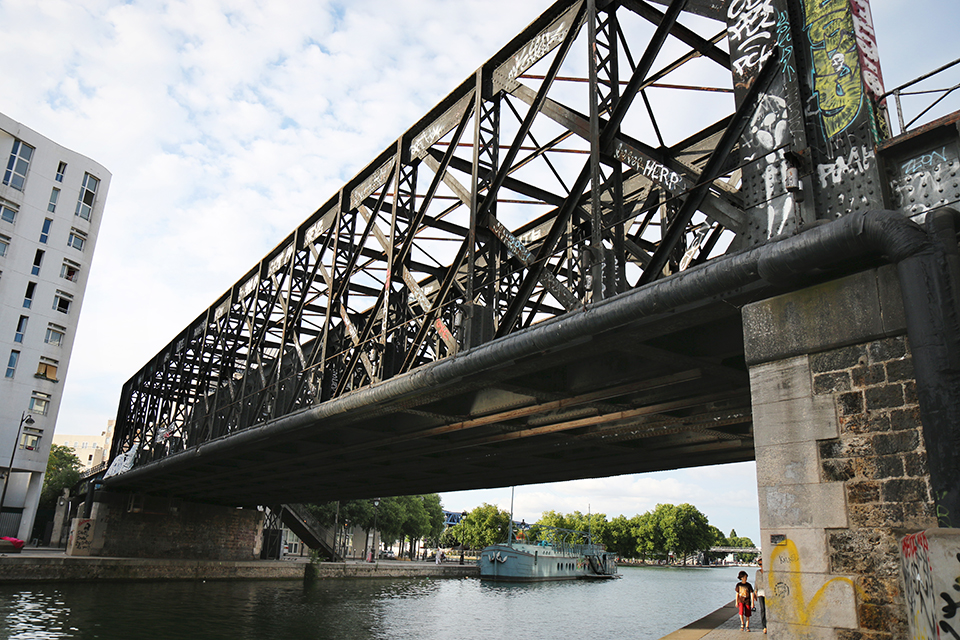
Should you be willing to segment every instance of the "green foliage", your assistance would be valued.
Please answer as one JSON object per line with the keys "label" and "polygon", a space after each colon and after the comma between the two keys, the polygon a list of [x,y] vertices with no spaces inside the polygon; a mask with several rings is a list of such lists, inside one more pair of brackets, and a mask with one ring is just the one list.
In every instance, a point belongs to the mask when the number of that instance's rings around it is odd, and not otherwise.
{"label": "green foliage", "polygon": [[456,540],[471,549],[481,549],[490,545],[505,542],[507,538],[510,521],[510,514],[494,505],[484,504],[467,513],[456,526],[451,529]]}
{"label": "green foliage", "polygon": [[53,444],[48,458],[44,482],[41,493],[40,505],[44,507],[54,507],[64,488],[69,488],[76,484],[79,480],[82,464],[71,448],[61,445]]}

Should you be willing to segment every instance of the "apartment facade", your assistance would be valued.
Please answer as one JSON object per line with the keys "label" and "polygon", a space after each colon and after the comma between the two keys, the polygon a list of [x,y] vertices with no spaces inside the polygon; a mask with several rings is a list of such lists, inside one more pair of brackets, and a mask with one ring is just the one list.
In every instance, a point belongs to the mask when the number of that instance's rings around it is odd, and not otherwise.
{"label": "apartment facade", "polygon": [[48,139],[0,113],[0,160],[3,164],[0,185],[0,363],[5,364],[0,382],[0,471],[4,475],[0,512],[0,536],[13,535],[29,542],[84,295],[111,176],[103,166]]}
{"label": "apartment facade", "polygon": [[108,460],[115,420],[108,420],[106,429],[98,435],[81,435],[61,434],[57,433],[52,436],[52,443],[70,448],[80,461],[83,471],[88,471]]}

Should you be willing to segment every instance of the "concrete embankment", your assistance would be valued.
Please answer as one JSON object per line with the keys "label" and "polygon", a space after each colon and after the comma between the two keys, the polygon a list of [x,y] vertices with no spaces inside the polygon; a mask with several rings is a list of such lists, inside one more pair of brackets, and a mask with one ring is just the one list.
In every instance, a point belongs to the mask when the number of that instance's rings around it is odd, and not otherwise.
{"label": "concrete embankment", "polygon": [[[731,602],[698,620],[661,638],[660,640],[743,640],[743,632],[739,630],[739,620],[735,603]],[[756,632],[761,631],[758,615],[756,624],[752,630]]]}
{"label": "concrete embankment", "polygon": [[311,575],[314,579],[427,577],[446,578],[479,577],[479,568],[473,565],[442,564],[395,561],[332,563],[328,562],[312,564],[305,558],[266,561],[214,561],[167,559],[79,557],[66,555],[61,551],[26,550],[20,554],[0,554],[0,583],[51,581],[76,581],[199,580],[301,580]]}

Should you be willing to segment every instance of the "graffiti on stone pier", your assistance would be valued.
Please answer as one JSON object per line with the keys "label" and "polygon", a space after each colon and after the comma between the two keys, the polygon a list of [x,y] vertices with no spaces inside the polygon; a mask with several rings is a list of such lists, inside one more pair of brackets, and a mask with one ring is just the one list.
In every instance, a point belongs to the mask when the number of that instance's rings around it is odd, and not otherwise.
{"label": "graffiti on stone pier", "polygon": [[774,598],[768,598],[767,605],[773,609],[779,621],[808,627],[814,623],[825,608],[836,606],[831,595],[832,590],[843,589],[844,585],[863,596],[861,591],[850,578],[843,576],[834,577],[827,580],[807,599],[801,579],[803,572],[801,565],[801,555],[793,541],[787,540],[773,547],[770,567],[769,582]]}
{"label": "graffiti on stone pier", "polygon": [[936,617],[934,605],[934,595],[933,576],[930,570],[929,545],[924,532],[905,536],[901,544],[902,561],[901,566],[911,633],[912,640],[936,640],[938,635],[936,631]]}
{"label": "graffiti on stone pier", "polygon": [[848,0],[804,0],[805,26],[811,46],[813,89],[822,122],[825,137],[829,140],[845,130],[854,122],[860,112],[863,102],[863,86],[856,34]]}
{"label": "graffiti on stone pier", "polygon": [[960,640],[960,534],[951,529],[934,529],[904,536],[901,542],[901,566],[911,640]]}

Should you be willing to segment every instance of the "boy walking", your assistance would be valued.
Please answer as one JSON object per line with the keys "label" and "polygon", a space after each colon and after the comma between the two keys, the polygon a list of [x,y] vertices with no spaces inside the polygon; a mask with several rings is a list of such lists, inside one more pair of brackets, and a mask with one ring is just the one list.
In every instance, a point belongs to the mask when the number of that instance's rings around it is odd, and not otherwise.
{"label": "boy walking", "polygon": [[741,630],[745,630],[749,631],[749,623],[753,605],[756,595],[752,585],[747,581],[748,575],[745,571],[740,571],[738,575],[739,582],[735,585],[736,597],[736,601],[741,624]]}

